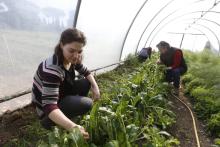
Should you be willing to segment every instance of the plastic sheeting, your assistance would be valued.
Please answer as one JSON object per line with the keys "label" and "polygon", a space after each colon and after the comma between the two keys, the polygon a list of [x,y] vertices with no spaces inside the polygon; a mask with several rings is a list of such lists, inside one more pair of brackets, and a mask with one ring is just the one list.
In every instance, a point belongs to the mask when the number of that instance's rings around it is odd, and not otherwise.
{"label": "plastic sheeting", "polygon": [[14,93],[18,91],[23,90],[32,86],[32,80],[34,73],[37,68],[38,64],[47,57],[52,55],[54,48],[58,41],[58,39],[62,30],[68,27],[72,27],[75,8],[77,1],[69,0],[37,0],[39,1],[31,0],[1,0],[0,3],[0,69],[0,97]]}
{"label": "plastic sheeting", "polygon": [[[182,48],[198,50],[202,50],[207,42],[207,37],[209,39],[213,47],[217,51],[219,48],[218,42],[214,34],[205,28],[192,23],[194,22],[194,19],[197,19],[208,10],[211,11],[219,11],[220,6],[218,1],[212,0],[187,0],[183,1],[179,0],[166,0],[162,1],[158,0],[149,0],[145,5],[132,27],[126,42],[123,54],[124,58],[129,52],[133,52],[140,49],[144,47],[151,46],[155,49],[156,44],[160,41],[163,40],[170,42],[171,45],[179,47],[182,39],[182,35],[178,35],[170,34],[170,32],[187,33],[201,33],[197,28],[203,32],[204,32],[205,36],[199,36],[187,35],[184,37],[190,37],[194,40],[196,40],[195,44],[192,44],[191,41],[187,41],[188,39],[183,41]],[[215,24],[205,21],[201,19],[195,22],[198,24],[203,24],[214,32],[219,32],[220,27]],[[208,19],[213,21],[220,22],[219,17],[219,13],[209,12],[211,13],[206,13],[203,17],[204,19]],[[193,27],[186,29],[188,25],[190,25]],[[213,6],[216,1],[217,4],[214,8]],[[188,19],[187,24],[185,19]],[[195,27],[197,29],[192,29]]]}
{"label": "plastic sheeting", "polygon": [[[124,59],[129,54],[134,53],[144,47],[151,46],[155,49],[155,45],[162,40],[168,41],[173,46],[180,47],[196,51],[202,50],[207,42],[210,41],[212,49],[216,51],[219,49],[220,17],[220,6],[219,1],[215,0],[129,0],[82,0],[80,8],[77,23],[77,28],[83,31],[87,37],[88,43],[84,50],[84,63],[91,69],[92,69],[112,64]],[[53,53],[53,49],[57,42],[61,31],[68,27],[72,27],[77,0],[7,0],[0,0],[0,93],[0,97],[6,95],[31,87],[32,78],[38,64],[44,59]],[[181,33],[185,33],[184,38]]]}
{"label": "plastic sheeting", "polygon": [[130,24],[133,18],[143,1],[144,0],[138,0],[140,1],[134,0],[91,0],[87,1],[82,1],[78,18],[77,24],[77,28],[85,32],[88,39],[88,43],[84,51],[85,57],[85,62],[90,68],[94,68],[107,65],[114,63],[119,62],[124,38]]}

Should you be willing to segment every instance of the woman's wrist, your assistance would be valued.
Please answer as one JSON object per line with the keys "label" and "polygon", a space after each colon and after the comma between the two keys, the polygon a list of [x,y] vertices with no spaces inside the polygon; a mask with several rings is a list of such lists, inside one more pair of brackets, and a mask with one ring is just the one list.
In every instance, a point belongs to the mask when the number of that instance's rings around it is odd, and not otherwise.
{"label": "woman's wrist", "polygon": [[79,128],[79,129],[83,128],[83,127],[74,123],[73,123],[71,127],[71,129],[75,128]]}
{"label": "woman's wrist", "polygon": [[74,128],[78,126],[78,125],[72,122],[68,124],[66,128],[66,130],[70,131]]}
{"label": "woman's wrist", "polygon": [[92,85],[91,83],[91,87],[95,89],[99,89],[98,85],[95,83],[93,83]]}
{"label": "woman's wrist", "polygon": [[91,85],[91,87],[96,88],[98,88],[98,84],[96,82],[94,76],[90,73],[86,78],[88,79]]}

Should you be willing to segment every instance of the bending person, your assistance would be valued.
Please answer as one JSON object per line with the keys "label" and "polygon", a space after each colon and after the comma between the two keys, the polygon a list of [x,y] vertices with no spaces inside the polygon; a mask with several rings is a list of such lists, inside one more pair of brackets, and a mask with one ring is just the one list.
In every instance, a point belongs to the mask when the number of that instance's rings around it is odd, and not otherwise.
{"label": "bending person", "polygon": [[151,56],[152,48],[150,47],[146,48],[142,48],[140,52],[138,52],[138,56],[139,60],[143,62],[147,60],[147,58],[151,58]]}
{"label": "bending person", "polygon": [[[87,97],[90,87],[93,95],[93,100],[98,100],[100,96],[99,88],[94,78],[90,72],[86,67],[81,64],[83,48],[86,43],[86,39],[83,33],[76,29],[68,29],[61,33],[60,40],[58,44],[55,48],[54,54],[39,65],[34,78],[32,92],[32,101],[36,108],[37,113],[40,119],[42,126],[47,129],[51,129],[51,126],[58,125],[70,131],[73,127],[78,127],[85,138],[89,138],[89,134],[85,130],[84,128],[74,123],[71,119],[79,115],[82,115],[91,110],[93,103],[92,99]],[[75,70],[85,77],[85,78],[79,80],[75,80]]]}
{"label": "bending person", "polygon": [[174,88],[174,92],[177,96],[179,94],[180,80],[180,76],[184,74],[187,70],[187,66],[184,59],[182,50],[177,48],[171,47],[168,42],[162,41],[157,45],[158,50],[159,48],[160,55],[160,59],[158,60],[158,64],[163,64],[167,66],[166,76],[166,80],[169,82],[173,82]]}

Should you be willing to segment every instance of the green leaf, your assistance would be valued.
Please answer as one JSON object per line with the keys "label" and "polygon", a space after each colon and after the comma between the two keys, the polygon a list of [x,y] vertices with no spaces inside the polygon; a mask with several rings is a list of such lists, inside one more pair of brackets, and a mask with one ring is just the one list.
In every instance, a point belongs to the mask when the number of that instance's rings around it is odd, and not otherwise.
{"label": "green leaf", "polygon": [[113,140],[104,145],[104,147],[119,147],[119,144],[117,140]]}

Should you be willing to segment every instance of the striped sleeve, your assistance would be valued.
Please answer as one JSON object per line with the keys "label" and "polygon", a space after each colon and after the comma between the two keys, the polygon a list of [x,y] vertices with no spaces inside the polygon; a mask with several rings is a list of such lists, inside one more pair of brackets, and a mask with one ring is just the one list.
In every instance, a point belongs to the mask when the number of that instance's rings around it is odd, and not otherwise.
{"label": "striped sleeve", "polygon": [[59,98],[59,88],[61,80],[58,76],[51,73],[46,73],[45,71],[43,78],[44,76],[42,83],[42,100],[43,110],[46,115],[47,115],[52,111],[55,109],[58,109],[57,103]]}
{"label": "striped sleeve", "polygon": [[82,76],[87,77],[91,72],[84,66],[82,65],[84,64],[76,64],[75,66],[75,70],[79,72],[79,74],[84,75]]}

